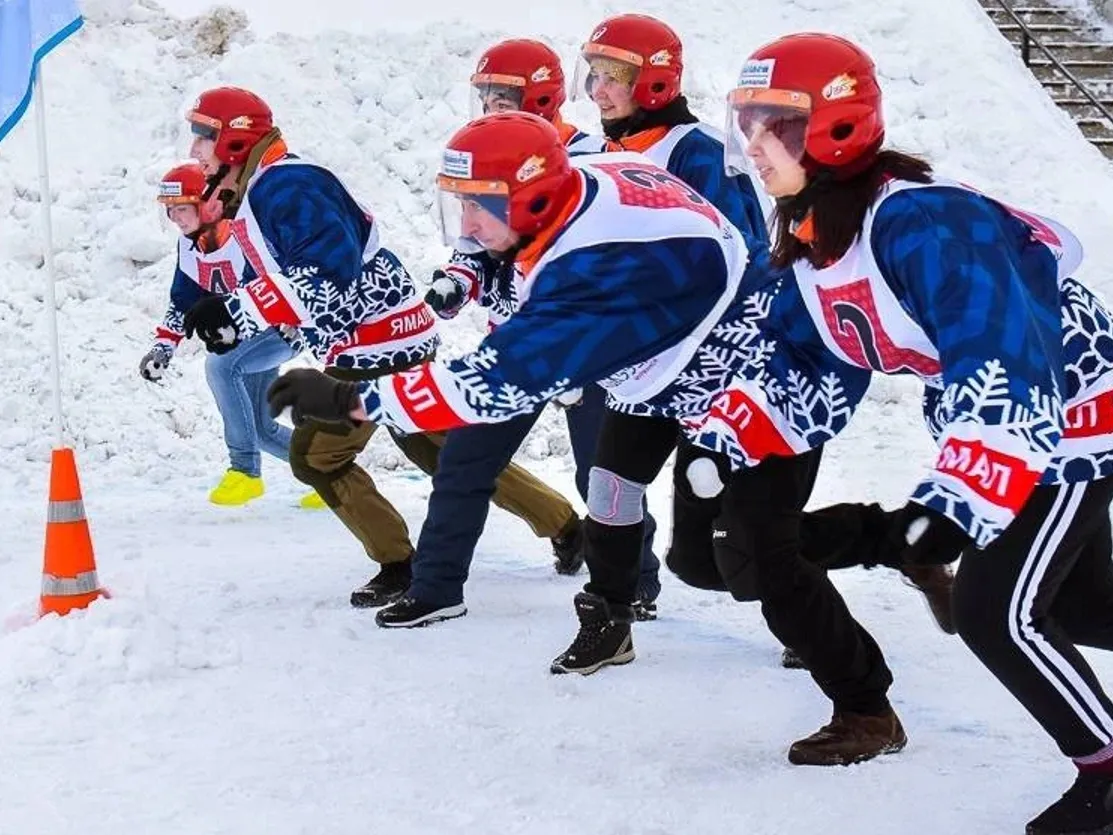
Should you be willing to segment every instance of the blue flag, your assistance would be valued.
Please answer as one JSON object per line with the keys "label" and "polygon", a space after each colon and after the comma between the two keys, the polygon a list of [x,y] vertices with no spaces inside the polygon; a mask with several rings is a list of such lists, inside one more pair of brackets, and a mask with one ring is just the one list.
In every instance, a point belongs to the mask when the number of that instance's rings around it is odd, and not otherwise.
{"label": "blue flag", "polygon": [[0,0],[0,141],[9,133],[25,112],[30,102],[37,65],[52,49],[81,27],[82,20],[75,0]]}

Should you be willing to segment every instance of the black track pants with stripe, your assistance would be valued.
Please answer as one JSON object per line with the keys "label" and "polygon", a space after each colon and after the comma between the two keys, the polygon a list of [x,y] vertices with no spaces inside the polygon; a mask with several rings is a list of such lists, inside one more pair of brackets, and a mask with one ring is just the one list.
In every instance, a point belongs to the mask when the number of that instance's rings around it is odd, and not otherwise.
{"label": "black track pants with stripe", "polygon": [[970,549],[964,553],[956,578],[953,603],[959,633],[975,654],[1054,739],[1066,756],[1087,757],[1113,742],[1113,705],[1075,645],[1083,645],[1113,650],[1113,560],[1109,508],[1113,495],[1113,477],[1093,482],[1037,488],[1012,524],[985,550]]}

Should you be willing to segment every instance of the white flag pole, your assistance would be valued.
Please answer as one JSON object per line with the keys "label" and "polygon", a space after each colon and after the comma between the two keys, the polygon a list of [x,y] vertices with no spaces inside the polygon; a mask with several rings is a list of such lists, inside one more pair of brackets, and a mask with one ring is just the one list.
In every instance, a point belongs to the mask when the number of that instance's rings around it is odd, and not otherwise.
{"label": "white flag pole", "polygon": [[51,368],[54,412],[55,448],[64,448],[63,416],[61,393],[60,350],[55,286],[56,278],[52,233],[51,196],[48,169],[44,94],[43,89],[42,61],[37,66],[34,87],[38,149],[39,179],[41,197],[46,287],[44,297],[47,316],[51,355]]}

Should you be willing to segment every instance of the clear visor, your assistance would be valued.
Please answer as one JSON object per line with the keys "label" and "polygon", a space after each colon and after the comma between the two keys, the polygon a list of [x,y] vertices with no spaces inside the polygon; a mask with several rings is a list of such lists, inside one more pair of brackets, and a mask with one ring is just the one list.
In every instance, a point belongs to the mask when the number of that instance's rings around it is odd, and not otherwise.
{"label": "clear visor", "polygon": [[219,134],[219,127],[209,123],[205,122],[196,121],[196,115],[191,115],[190,122],[190,128],[193,135],[205,140],[216,141]]}
{"label": "clear visor", "polygon": [[438,210],[443,243],[460,251],[502,250],[509,235],[509,189],[505,182],[495,181],[464,180],[443,175],[437,177]]}
{"label": "clear visor", "polygon": [[779,163],[790,162],[799,163],[803,158],[812,102],[807,94],[793,91],[758,88],[738,88],[729,94],[726,133],[725,167],[730,174],[742,173],[760,176],[763,168],[775,167]]}
{"label": "clear visor", "polygon": [[577,61],[570,98],[574,100],[594,100],[595,91],[600,87],[619,86],[628,90],[632,88],[640,72],[641,58],[635,53],[610,47],[589,44],[584,49]]}
{"label": "clear visor", "polygon": [[473,119],[486,115],[520,110],[524,99],[525,78],[494,74],[474,74],[471,79],[471,101],[470,114]]}

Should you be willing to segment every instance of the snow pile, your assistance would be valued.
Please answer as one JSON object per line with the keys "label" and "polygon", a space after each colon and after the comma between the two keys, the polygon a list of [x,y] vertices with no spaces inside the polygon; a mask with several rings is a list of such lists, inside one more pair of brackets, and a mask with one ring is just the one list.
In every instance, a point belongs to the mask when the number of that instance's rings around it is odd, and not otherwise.
{"label": "snow pile", "polygon": [[[226,82],[252,87],[269,100],[293,149],[333,167],[377,214],[388,245],[396,249],[421,282],[444,255],[431,213],[432,178],[440,145],[467,117],[466,80],[478,52],[502,35],[544,34],[570,62],[578,43],[609,10],[595,0],[526,20],[510,4],[486,0],[462,12],[433,3],[393,8],[330,14],[328,3],[307,20],[303,3],[243,3],[253,22],[311,34],[255,36],[240,9],[219,8],[197,18],[177,19],[152,1],[92,0],[84,5],[88,26],[49,59],[46,69],[67,427],[84,465],[104,465],[112,475],[156,480],[217,471],[224,465],[218,420],[202,376],[203,352],[185,345],[162,385],[146,384],[135,371],[165,304],[174,235],[160,223],[152,195],[158,176],[185,154],[189,141],[182,115],[200,89]],[[946,172],[1072,224],[1090,249],[1084,276],[1103,286],[1113,260],[1109,204],[1110,167],[1046,99],[975,5],[964,0],[887,4],[866,10],[857,1],[752,3],[742,15],[731,4],[707,1],[686,8],[660,2],[634,4],[637,9],[661,15],[676,27],[686,43],[687,91],[696,112],[715,125],[722,121],[722,98],[748,48],[788,30],[810,28],[845,32],[873,50],[885,81],[891,139],[902,147],[927,153]],[[31,461],[38,472],[50,444],[37,178],[32,123],[27,119],[4,144],[0,167],[0,261],[5,290],[0,305],[0,354],[10,375],[0,399],[0,455],[14,462]],[[547,414],[524,455],[567,454],[560,420]],[[481,338],[483,315],[473,311],[444,328],[450,351],[463,351]],[[590,103],[578,102],[568,110],[585,127],[595,122]],[[395,467],[400,457],[378,440],[376,464]]]}
{"label": "snow pile", "polygon": [[17,693],[79,694],[111,684],[149,682],[236,664],[241,659],[238,644],[215,628],[175,622],[166,615],[161,600],[150,592],[130,589],[109,603],[98,601],[87,609],[63,618],[51,614],[33,626],[33,613],[23,611],[9,617],[0,647],[0,700]]}
{"label": "snow pile", "polygon": [[[1047,739],[956,640],[934,633],[916,595],[890,571],[842,572],[835,578],[855,612],[883,646],[897,679],[892,695],[911,738],[906,752],[859,769],[791,769],[783,760],[787,742],[818,727],[828,708],[803,673],[783,671],[757,608],[685,588],[666,575],[659,623],[636,627],[637,663],[584,680],[548,677],[546,667],[575,631],[569,600],[580,580],[552,575],[547,544],[495,512],[477,552],[465,619],[428,630],[390,633],[347,605],[346,592],[369,573],[360,548],[334,516],[291,511],[296,485],[270,481],[283,467],[268,462],[268,498],[228,513],[206,505],[203,487],[223,465],[223,448],[197,345],[182,347],[164,384],[145,384],[136,369],[166,302],[173,235],[160,225],[152,194],[159,175],[186,152],[184,112],[201,89],[226,82],[255,88],[270,101],[292,148],[335,168],[380,219],[386,241],[422,280],[445,254],[434,233],[431,180],[441,143],[467,116],[466,80],[478,52],[500,36],[546,36],[569,60],[595,23],[617,8],[607,0],[525,5],[507,0],[384,2],[249,0],[198,17],[178,18],[148,0],[86,0],[87,27],[50,58],[46,68],[68,431],[79,452],[101,575],[116,597],[74,617],[28,625],[39,573],[49,418],[34,133],[29,119],[0,147],[0,493],[5,499],[5,539],[0,552],[0,700],[6,766],[0,769],[0,832],[118,834],[429,832],[778,834],[839,829],[864,835],[920,835],[929,819],[934,831],[1006,835],[1055,797],[1071,775]],[[1111,167],[1047,99],[971,0],[753,0],[742,9],[733,0],[651,1],[622,6],[659,15],[677,27],[686,45],[687,87],[695,111],[717,125],[736,69],[751,47],[790,30],[815,29],[846,33],[874,52],[882,74],[892,141],[933,158],[943,172],[1073,226],[1090,252],[1082,277],[1108,291],[1113,260]],[[911,383],[881,379],[847,434],[827,451],[814,501],[902,500],[932,455]],[[379,479],[415,533],[424,515],[429,480],[400,474]],[[547,414],[523,455],[567,457],[567,442],[558,415]],[[483,312],[471,310],[443,328],[452,352],[469,348],[483,334]],[[574,495],[566,458],[532,463],[556,489]],[[668,529],[668,485],[663,477],[649,494],[663,549]],[[379,440],[371,454],[381,469],[399,458]],[[583,127],[594,123],[591,107],[578,102],[568,112]],[[173,0],[179,14],[204,12],[198,0]]]}

